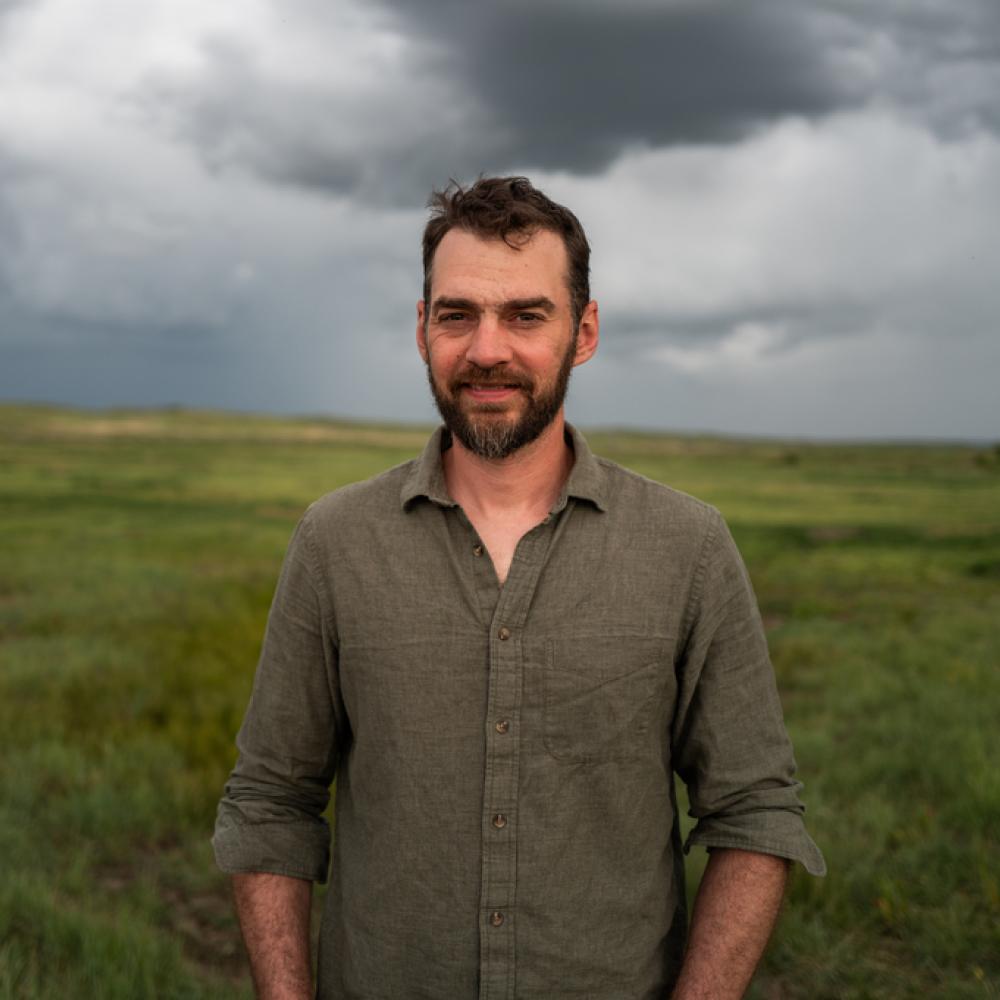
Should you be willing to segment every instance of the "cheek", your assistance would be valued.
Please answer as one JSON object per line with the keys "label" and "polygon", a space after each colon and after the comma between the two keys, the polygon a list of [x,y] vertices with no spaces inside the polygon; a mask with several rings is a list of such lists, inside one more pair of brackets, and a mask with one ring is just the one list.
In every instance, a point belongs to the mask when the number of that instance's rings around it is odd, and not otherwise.
{"label": "cheek", "polygon": [[447,341],[439,341],[436,345],[432,355],[438,364],[445,366],[452,366],[457,362],[461,355],[461,350],[453,342]]}
{"label": "cheek", "polygon": [[551,349],[546,345],[530,353],[526,353],[523,358],[523,364],[540,378],[550,379],[555,377],[560,368],[564,355],[557,351]]}
{"label": "cheek", "polygon": [[459,362],[459,354],[454,348],[442,343],[437,343],[429,346],[427,362],[437,381],[445,381],[455,369]]}

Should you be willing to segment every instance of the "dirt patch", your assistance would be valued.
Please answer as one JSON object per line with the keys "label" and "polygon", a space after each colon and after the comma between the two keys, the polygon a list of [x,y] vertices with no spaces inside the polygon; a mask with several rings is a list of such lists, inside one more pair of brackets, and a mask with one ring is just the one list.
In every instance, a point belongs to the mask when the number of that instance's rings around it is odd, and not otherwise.
{"label": "dirt patch", "polygon": [[[92,874],[100,890],[114,897],[131,891],[140,879],[151,877],[165,910],[165,930],[173,936],[187,959],[207,974],[234,983],[246,983],[248,974],[247,960],[226,881],[220,880],[217,888],[189,891],[174,884],[167,884],[166,872],[148,873],[135,863],[123,862],[99,865]],[[170,850],[170,846],[150,848],[151,856]]]}
{"label": "dirt patch", "polygon": [[272,423],[262,419],[233,420],[208,417],[201,421],[186,417],[129,415],[118,417],[52,417],[40,428],[43,436],[53,438],[84,438],[94,440],[133,439],[158,439],[212,441],[237,441],[310,444],[335,443],[367,447],[421,450],[426,442],[428,429],[385,428],[317,423],[290,424]]}
{"label": "dirt patch", "polygon": [[213,893],[205,892],[188,894],[174,888],[161,888],[161,896],[168,906],[170,928],[178,939],[186,956],[198,966],[232,982],[245,981],[248,968],[244,947],[234,919],[232,902],[228,892]]}
{"label": "dirt patch", "polygon": [[164,420],[147,417],[121,418],[80,418],[74,419],[54,418],[46,422],[46,430],[54,436],[77,436],[102,438],[107,437],[130,437],[160,435],[168,429]]}

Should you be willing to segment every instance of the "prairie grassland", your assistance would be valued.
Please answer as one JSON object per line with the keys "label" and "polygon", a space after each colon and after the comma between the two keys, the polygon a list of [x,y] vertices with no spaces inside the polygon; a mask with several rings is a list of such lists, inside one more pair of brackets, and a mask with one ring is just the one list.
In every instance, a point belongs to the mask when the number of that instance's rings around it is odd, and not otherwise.
{"label": "prairie grassland", "polygon": [[[322,493],[415,455],[425,440],[421,430],[181,411],[88,413],[9,405],[0,416],[0,998],[213,998],[250,996],[225,879],[215,871],[208,842],[217,798],[233,759],[232,741],[246,701],[273,585],[289,533],[306,504]],[[595,432],[589,439],[599,453],[718,505],[734,528],[757,588],[806,792],[810,829],[828,857],[830,876],[820,881],[796,873],[784,916],[750,994],[757,998],[1000,997],[1000,449],[938,446],[819,446]],[[690,858],[694,882],[702,858]]]}

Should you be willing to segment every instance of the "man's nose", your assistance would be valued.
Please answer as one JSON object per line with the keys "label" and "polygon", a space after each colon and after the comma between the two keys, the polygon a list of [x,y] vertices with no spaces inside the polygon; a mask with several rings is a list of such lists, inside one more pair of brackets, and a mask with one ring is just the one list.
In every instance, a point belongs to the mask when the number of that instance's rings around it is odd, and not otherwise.
{"label": "man's nose", "polygon": [[466,349],[466,360],[482,368],[488,368],[511,360],[511,351],[507,334],[496,316],[485,313],[480,316],[479,321]]}

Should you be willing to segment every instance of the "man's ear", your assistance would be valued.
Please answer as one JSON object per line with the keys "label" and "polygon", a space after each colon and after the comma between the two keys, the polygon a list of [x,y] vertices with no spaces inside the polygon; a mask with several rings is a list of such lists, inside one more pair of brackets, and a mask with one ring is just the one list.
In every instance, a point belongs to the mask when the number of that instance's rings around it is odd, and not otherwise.
{"label": "man's ear", "polygon": [[426,335],[426,322],[425,303],[423,299],[417,302],[417,314],[416,337],[418,351],[426,364],[428,360],[428,355]]}
{"label": "man's ear", "polygon": [[599,316],[598,305],[595,300],[591,300],[585,307],[580,320],[577,331],[576,348],[573,362],[574,366],[582,364],[590,359],[596,351],[599,341]]}

